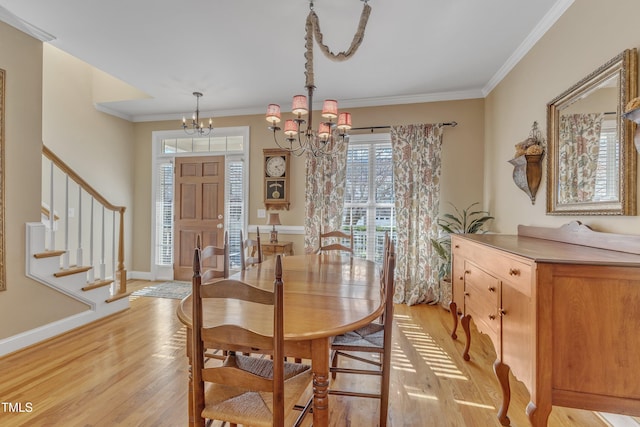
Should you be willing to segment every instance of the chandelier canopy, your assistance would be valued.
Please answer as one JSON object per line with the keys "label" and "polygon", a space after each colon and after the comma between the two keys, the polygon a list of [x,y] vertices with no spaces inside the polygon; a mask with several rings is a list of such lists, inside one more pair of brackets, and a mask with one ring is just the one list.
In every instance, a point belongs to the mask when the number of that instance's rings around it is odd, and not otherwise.
{"label": "chandelier canopy", "polygon": [[[271,125],[269,129],[273,132],[275,142],[279,147],[299,156],[306,152],[315,157],[332,154],[347,142],[348,132],[351,128],[351,114],[347,112],[339,112],[337,100],[329,99],[324,101],[321,115],[324,120],[319,123],[317,130],[313,128],[313,93],[315,89],[313,66],[313,41],[314,37],[323,53],[332,60],[341,61],[348,59],[356,52],[364,37],[364,32],[371,10],[366,0],[362,0],[364,4],[358,28],[348,51],[335,54],[323,43],[323,35],[320,29],[318,17],[313,8],[313,1],[310,1],[310,11],[306,21],[305,30],[305,37],[306,59],[305,70],[307,95],[294,95],[292,105],[293,118],[285,120],[284,131],[286,143],[279,142],[277,134],[281,129],[278,125],[281,121],[281,110],[279,104],[269,104],[267,108],[266,119]],[[303,118],[308,114],[308,119]],[[307,123],[306,129],[302,128]]]}
{"label": "chandelier canopy", "polygon": [[195,135],[200,137],[204,137],[209,135],[213,130],[213,125],[212,118],[209,119],[208,127],[205,127],[203,123],[200,120],[199,113],[200,115],[199,106],[199,98],[204,95],[200,92],[193,92],[193,94],[196,98],[196,109],[192,116],[191,123],[187,123],[186,119],[187,118],[183,117],[182,122],[182,126],[184,131],[189,135]]}

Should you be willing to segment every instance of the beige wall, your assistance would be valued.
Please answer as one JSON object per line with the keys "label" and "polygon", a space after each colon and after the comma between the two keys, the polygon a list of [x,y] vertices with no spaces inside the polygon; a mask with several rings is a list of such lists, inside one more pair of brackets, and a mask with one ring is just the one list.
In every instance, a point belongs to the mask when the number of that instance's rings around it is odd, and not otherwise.
{"label": "beige wall", "polygon": [[640,3],[636,0],[618,0],[605,2],[597,0],[580,0],[575,2],[515,68],[486,98],[485,159],[484,177],[486,205],[496,217],[494,224],[495,231],[506,233],[515,233],[519,224],[557,227],[575,218],[599,230],[620,233],[640,234],[640,221],[638,217],[572,216],[546,216],[546,178],[541,183],[536,203],[532,206],[527,196],[512,181],[512,168],[507,162],[513,155],[513,145],[527,137],[533,121],[539,121],[542,129],[546,129],[546,104],[574,84],[625,49],[640,47],[637,19],[640,14]]}
{"label": "beige wall", "polygon": [[7,25],[0,22],[0,67],[6,71],[4,160],[5,218],[5,265],[7,290],[0,293],[0,339],[46,324],[83,310],[85,306],[31,280],[25,276],[25,222],[40,221],[40,196],[42,123],[42,43]]}
{"label": "beige wall", "polygon": [[[355,127],[419,123],[432,123],[456,121],[460,124],[456,128],[446,127],[444,133],[442,191],[443,209],[448,210],[447,202],[465,206],[476,201],[482,202],[483,132],[484,113],[482,99],[351,109]],[[139,123],[135,124],[136,168],[135,172],[134,233],[133,250],[134,254],[132,270],[146,272],[150,271],[150,229],[149,220],[151,213],[151,179],[152,131],[179,129],[180,121],[176,121]],[[214,118],[215,127],[250,126],[249,224],[263,224],[266,220],[257,218],[257,209],[264,208],[263,199],[262,163],[263,157],[262,148],[276,148],[273,136],[263,115]],[[291,209],[280,213],[281,222],[289,226],[304,226],[304,186],[305,166],[304,157],[293,157],[291,163]],[[303,236],[279,233],[279,240],[294,241],[294,252],[303,253]]]}

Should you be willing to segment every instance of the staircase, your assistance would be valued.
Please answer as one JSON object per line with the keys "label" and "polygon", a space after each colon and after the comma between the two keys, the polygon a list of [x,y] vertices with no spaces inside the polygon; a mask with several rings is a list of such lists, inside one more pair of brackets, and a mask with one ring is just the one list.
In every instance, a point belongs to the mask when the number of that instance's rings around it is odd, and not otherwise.
{"label": "staircase", "polygon": [[63,250],[45,250],[45,238],[48,228],[42,223],[27,223],[27,264],[26,268],[27,276],[37,281],[86,304],[92,313],[91,317],[97,319],[128,308],[130,292],[119,292],[113,279],[100,279],[90,280],[93,275],[93,266],[71,266],[64,268],[63,258],[67,252]]}
{"label": "staircase", "polygon": [[[45,242],[48,231],[46,225],[41,223],[26,223],[26,275],[34,280],[87,305],[86,310],[59,320],[2,340],[0,340],[0,356],[14,352],[118,312],[128,309],[130,292],[120,290],[127,284],[118,284],[110,279],[101,279],[93,280],[93,266],[71,266],[64,268],[64,259],[68,257],[68,251],[60,250],[45,250]],[[120,277],[125,277],[127,273],[123,273]]]}
{"label": "staircase", "polygon": [[0,356],[20,349],[128,308],[130,292],[126,289],[127,276],[124,264],[124,217],[125,207],[111,204],[67,165],[43,145],[43,182],[42,221],[26,223],[26,258],[25,275],[86,305],[86,310],[0,341]]}

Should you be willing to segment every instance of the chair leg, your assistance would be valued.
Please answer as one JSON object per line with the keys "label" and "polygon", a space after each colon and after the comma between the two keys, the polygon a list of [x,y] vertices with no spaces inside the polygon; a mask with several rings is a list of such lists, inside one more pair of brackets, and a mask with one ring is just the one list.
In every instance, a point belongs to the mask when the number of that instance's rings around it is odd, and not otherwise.
{"label": "chair leg", "polygon": [[[331,356],[331,364],[332,368],[336,368],[338,364],[338,352],[336,351],[335,350]],[[336,378],[337,373],[334,371],[332,373],[332,379],[335,380]]]}

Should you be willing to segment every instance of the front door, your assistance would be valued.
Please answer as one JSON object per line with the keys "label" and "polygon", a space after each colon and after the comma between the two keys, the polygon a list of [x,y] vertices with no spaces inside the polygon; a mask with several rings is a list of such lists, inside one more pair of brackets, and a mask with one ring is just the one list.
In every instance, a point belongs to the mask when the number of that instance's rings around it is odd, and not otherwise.
{"label": "front door", "polygon": [[175,158],[174,253],[174,280],[190,281],[193,275],[193,252],[199,236],[202,248],[208,245],[222,246],[224,233],[224,212],[225,182],[224,175],[225,171],[224,156],[208,156],[206,157],[179,157]]}

